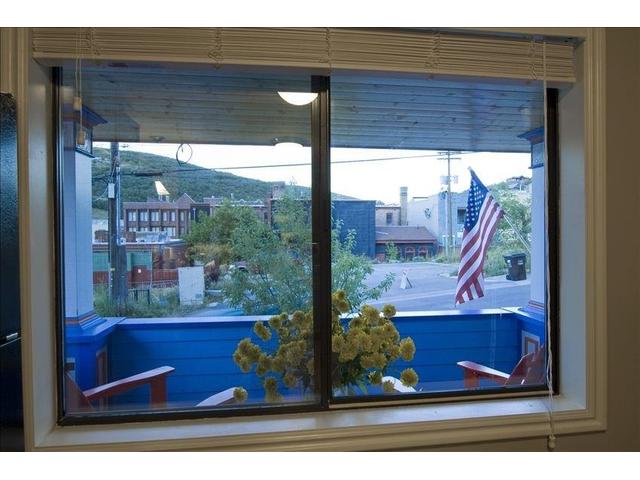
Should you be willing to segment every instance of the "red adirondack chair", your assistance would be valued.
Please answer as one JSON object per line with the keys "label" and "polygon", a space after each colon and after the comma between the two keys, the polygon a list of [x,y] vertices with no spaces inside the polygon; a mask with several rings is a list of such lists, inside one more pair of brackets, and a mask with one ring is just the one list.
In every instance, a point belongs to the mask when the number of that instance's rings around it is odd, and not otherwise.
{"label": "red adirondack chair", "polygon": [[482,378],[490,379],[500,385],[506,386],[515,385],[531,385],[544,383],[546,374],[544,349],[542,347],[535,351],[523,356],[510,374],[496,370],[474,362],[468,361],[462,361],[457,363],[463,370],[465,388],[478,388],[481,377]]}
{"label": "red adirondack chair", "polygon": [[176,370],[172,367],[167,366],[163,366],[158,368],[105,384],[86,390],[82,391],[67,371],[65,375],[65,383],[66,405],[69,412],[73,413],[80,412],[94,411],[101,409],[94,403],[107,398],[146,384],[150,385],[150,404],[152,408],[162,408],[166,406],[167,399],[166,376]]}

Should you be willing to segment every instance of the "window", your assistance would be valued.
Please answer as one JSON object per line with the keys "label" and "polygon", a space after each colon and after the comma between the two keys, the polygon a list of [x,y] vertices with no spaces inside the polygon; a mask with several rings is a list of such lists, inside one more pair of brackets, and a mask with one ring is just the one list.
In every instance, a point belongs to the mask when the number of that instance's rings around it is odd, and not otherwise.
{"label": "window", "polygon": [[147,222],[148,220],[148,211],[144,210],[139,212],[139,221],[142,222]]}
{"label": "window", "polygon": [[386,215],[386,224],[389,225],[393,224],[393,213],[391,212],[387,212]]}
{"label": "window", "polygon": [[[153,68],[128,73],[106,65],[83,68],[84,101],[100,120],[93,129],[95,159],[87,172],[77,163],[70,164],[86,175],[74,179],[90,186],[64,204],[63,221],[91,228],[92,215],[109,218],[125,202],[138,202],[141,215],[150,210],[151,234],[135,238],[117,234],[98,247],[82,237],[65,236],[65,257],[77,278],[64,277],[66,294],[64,328],[65,383],[63,401],[64,415],[73,421],[116,413],[135,416],[140,413],[227,410],[231,401],[235,410],[317,408],[320,400],[315,357],[314,319],[311,313],[314,300],[312,232],[311,105],[295,105],[277,92],[310,92],[310,76],[201,74],[197,71],[177,70],[160,74]],[[211,169],[221,165],[191,163],[185,172],[176,171],[176,157],[157,154],[155,135],[163,135],[163,145],[178,152],[184,144],[221,160],[233,153],[257,168],[221,174]],[[121,394],[87,399],[81,393],[97,386],[95,357],[98,351],[109,367],[99,383],[108,383],[144,373],[149,379],[145,388],[130,388]],[[179,203],[200,213],[193,235],[183,239],[184,227],[174,227]],[[193,99],[185,102],[179,98],[193,87],[212,93],[193,125]],[[181,106],[161,119],[146,107],[169,96]],[[79,316],[102,327],[90,343],[75,322]],[[124,105],[133,100],[149,115],[136,118],[136,125],[127,120]],[[99,195],[107,184],[115,185],[113,203],[102,213]],[[64,69],[62,90],[73,83],[74,71]],[[122,90],[105,89],[103,79],[122,82]],[[264,188],[273,184],[276,192],[267,204]],[[280,167],[284,158],[300,165],[283,171]],[[223,192],[214,211],[205,202]],[[125,219],[133,222],[137,212],[128,210]],[[163,85],[163,89],[139,88],[143,85]],[[184,223],[186,210],[179,209],[179,219]],[[61,188],[71,192],[71,186],[63,180]],[[161,186],[153,175],[161,172]],[[274,182],[273,175],[281,175],[282,182]],[[158,195],[167,206],[158,207]],[[152,329],[159,338],[147,337]],[[77,242],[78,251],[68,250]]]}
{"label": "window", "polygon": [[[95,321],[109,323],[107,354],[110,381],[145,372],[169,387],[165,396],[134,391],[104,401],[97,415],[158,410],[176,412],[199,405],[206,411],[227,408],[215,403],[225,396],[238,411],[254,409],[318,408],[322,404],[414,397],[428,399],[444,394],[466,395],[478,389],[500,394],[512,390],[485,378],[475,384],[472,362],[510,373],[528,351],[535,353],[545,343],[545,299],[550,287],[543,278],[549,259],[520,252],[548,241],[539,219],[544,217],[544,188],[510,190],[507,175],[535,179],[529,167],[539,160],[544,91],[538,83],[424,80],[379,74],[353,77],[337,74],[327,77],[203,75],[182,68],[165,74],[176,98],[191,81],[213,92],[215,99],[199,113],[202,129],[193,128],[188,99],[163,120],[141,117],[127,134],[121,114],[122,92],[154,81],[155,71],[142,67],[126,76],[116,68],[102,65],[85,68],[86,103],[105,120],[94,127],[94,153],[104,164],[126,140],[129,155],[95,181],[133,168],[136,152],[149,159],[146,190],[122,175],[118,201],[144,201],[163,210],[151,210],[151,222],[175,220],[175,211],[162,209],[153,198],[153,174],[163,167],[162,176],[177,176],[165,203],[192,198],[192,212],[203,211],[187,242],[175,241],[176,227],[154,227],[134,251],[116,240],[103,251],[92,251],[93,278],[114,271],[115,280],[81,290],[70,282],[64,285],[82,308],[95,310]],[[251,147],[256,150],[234,177],[242,177],[215,208],[199,206],[219,191],[211,166],[194,164],[188,172],[175,173],[175,166],[148,146],[157,137],[176,151],[189,138],[193,145]],[[506,212],[524,220],[514,228],[480,216],[476,223],[494,222],[484,267],[469,285],[457,280],[462,259],[457,224],[478,197],[477,188],[483,192],[483,202],[493,197]],[[64,397],[67,416],[87,415],[80,404],[72,403],[73,384],[87,390],[96,380],[92,355],[68,327],[65,344],[69,383]],[[474,143],[468,143],[458,121],[430,122],[429,117],[446,117],[463,96],[482,98],[492,119],[474,126]],[[165,347],[169,340],[144,340],[144,348],[131,348],[129,332],[153,328],[147,318],[158,319],[159,332],[173,321],[177,325],[170,333],[173,365],[154,364],[159,356],[132,354]],[[519,117],[520,136],[513,134],[512,118],[490,110],[505,97],[531,107]],[[429,345],[425,324],[456,335],[451,344]],[[376,205],[400,202],[399,221],[394,226],[394,212],[385,212],[384,225],[376,225]],[[318,93],[313,109],[276,92]],[[232,315],[224,349],[219,351],[211,328],[218,328]],[[328,126],[331,132],[330,169],[322,161],[322,128]],[[196,341],[222,354],[214,360],[204,350],[196,358],[188,355]],[[101,91],[104,76],[124,83],[121,91]],[[267,182],[274,186],[267,199],[256,198],[255,188]],[[465,348],[465,337],[481,330],[479,348]],[[279,184],[274,178],[284,159],[293,165]],[[197,318],[182,342],[173,340],[190,318]],[[191,368],[206,368],[207,378],[191,382]],[[440,264],[423,263],[428,251],[444,255]],[[148,295],[128,295],[132,285],[147,285]],[[452,315],[465,324],[460,332],[448,331]],[[138,98],[141,108],[158,94],[152,90]],[[541,377],[526,383],[525,390],[544,388]],[[450,292],[460,286],[464,288],[454,309]],[[332,196],[320,188],[330,172]],[[218,102],[244,108],[219,111]],[[478,176],[473,187],[471,174],[463,174],[468,165]],[[505,123],[504,129],[489,128],[493,120]],[[332,101],[330,120],[321,113]],[[316,318],[332,318],[332,325],[318,323]],[[242,95],[263,99],[254,105]],[[241,113],[254,107],[249,119]],[[484,313],[459,314],[468,309]],[[548,181],[541,169],[541,185]],[[482,191],[479,179],[490,189]],[[375,171],[382,164],[386,174]],[[74,76],[65,72],[66,83]]]}
{"label": "window", "polygon": [[[332,275],[334,290],[347,297],[342,310],[350,315],[344,320],[333,324],[334,355],[332,366],[342,387],[333,391],[335,403],[405,397],[501,390],[501,384],[483,374],[484,367],[505,372],[508,388],[545,389],[543,348],[546,336],[545,281],[547,232],[544,227],[545,168],[533,168],[542,154],[544,95],[541,83],[523,85],[515,82],[491,83],[410,78],[379,74],[351,76],[335,75],[331,78],[331,183],[334,230]],[[400,203],[400,225],[390,226],[391,213],[387,213],[383,225],[371,225],[377,204]],[[521,385],[517,379],[517,364],[535,365],[536,375],[529,376]],[[527,113],[516,120],[507,116],[516,105],[529,105]],[[463,107],[466,98],[482,99],[483,109],[468,110]],[[493,121],[515,126],[518,132],[492,131]],[[428,249],[440,253],[440,263],[424,262]],[[467,127],[474,132],[473,145],[465,140]],[[513,187],[525,182],[534,186],[531,190]],[[490,105],[501,105],[501,114],[491,110]],[[476,217],[465,216],[470,207]],[[463,244],[464,228],[470,233]]]}

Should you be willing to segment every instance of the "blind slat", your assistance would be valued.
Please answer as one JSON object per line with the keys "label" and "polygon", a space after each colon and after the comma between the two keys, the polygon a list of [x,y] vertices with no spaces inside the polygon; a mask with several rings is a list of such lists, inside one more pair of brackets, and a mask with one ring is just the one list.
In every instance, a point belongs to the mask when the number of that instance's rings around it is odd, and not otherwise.
{"label": "blind slat", "polygon": [[[543,64],[543,47],[541,41],[534,42],[524,39],[479,36],[460,34],[388,30],[333,28],[33,28],[32,40],[34,57],[54,62],[74,59],[78,56],[90,59],[118,61],[165,61],[222,65],[273,66],[315,68],[337,71],[352,70],[381,71],[525,79],[542,79],[545,68]],[[567,43],[546,43],[546,63],[547,81],[575,82],[574,46]]]}

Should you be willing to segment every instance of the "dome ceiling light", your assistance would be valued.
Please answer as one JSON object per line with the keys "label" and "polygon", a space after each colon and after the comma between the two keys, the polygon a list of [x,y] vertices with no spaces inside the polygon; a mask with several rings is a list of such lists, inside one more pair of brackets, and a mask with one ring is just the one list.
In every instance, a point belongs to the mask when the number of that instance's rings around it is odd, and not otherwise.
{"label": "dome ceiling light", "polygon": [[312,102],[316,99],[318,95],[317,93],[301,92],[280,92],[279,90],[278,94],[281,98],[291,105],[300,106],[306,105]]}

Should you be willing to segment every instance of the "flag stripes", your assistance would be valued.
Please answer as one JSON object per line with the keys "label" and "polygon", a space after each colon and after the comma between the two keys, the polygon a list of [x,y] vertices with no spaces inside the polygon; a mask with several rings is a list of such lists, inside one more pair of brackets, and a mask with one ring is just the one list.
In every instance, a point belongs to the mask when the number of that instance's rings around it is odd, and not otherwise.
{"label": "flag stripes", "polygon": [[484,296],[484,282],[483,269],[485,257],[499,221],[504,215],[503,209],[495,200],[473,171],[471,170],[471,183],[466,210],[460,257],[461,257],[455,296],[455,304],[461,304]]}

